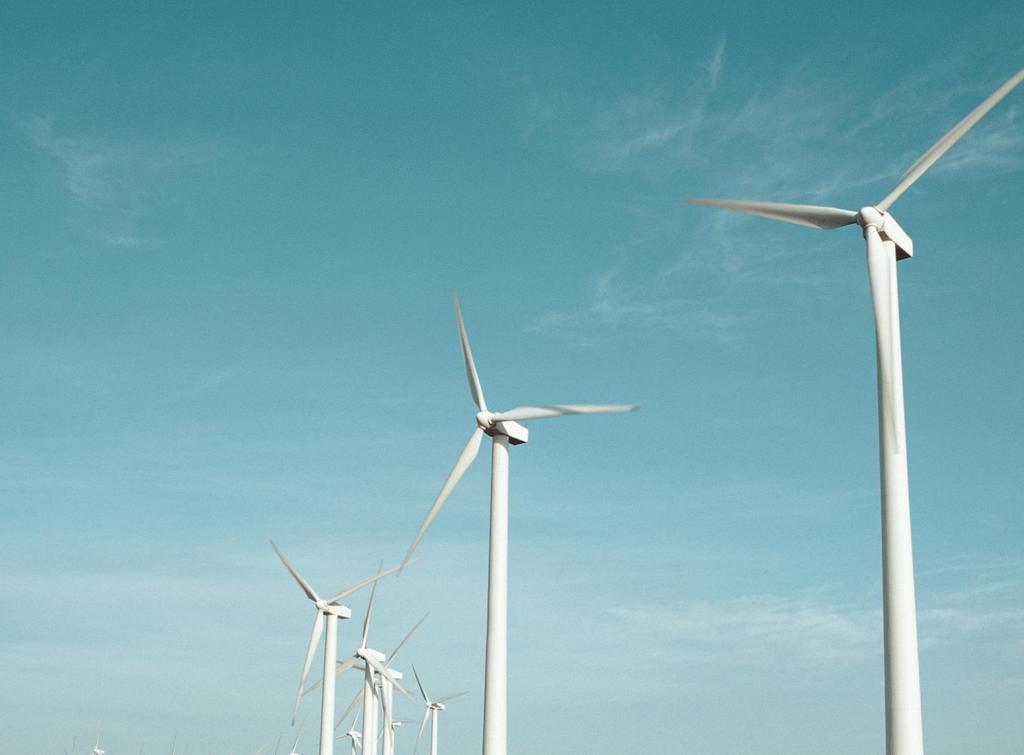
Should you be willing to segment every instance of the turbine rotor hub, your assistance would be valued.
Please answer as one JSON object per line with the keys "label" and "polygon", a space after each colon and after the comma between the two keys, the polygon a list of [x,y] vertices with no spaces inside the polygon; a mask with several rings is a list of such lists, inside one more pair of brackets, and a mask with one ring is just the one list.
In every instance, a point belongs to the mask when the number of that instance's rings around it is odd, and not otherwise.
{"label": "turbine rotor hub", "polygon": [[486,431],[493,428],[495,424],[494,415],[493,413],[485,411],[481,411],[476,414],[476,420],[478,425],[482,430]]}
{"label": "turbine rotor hub", "polygon": [[881,232],[885,224],[885,220],[884,216],[876,207],[862,207],[858,214],[857,219],[862,228],[874,227]]}

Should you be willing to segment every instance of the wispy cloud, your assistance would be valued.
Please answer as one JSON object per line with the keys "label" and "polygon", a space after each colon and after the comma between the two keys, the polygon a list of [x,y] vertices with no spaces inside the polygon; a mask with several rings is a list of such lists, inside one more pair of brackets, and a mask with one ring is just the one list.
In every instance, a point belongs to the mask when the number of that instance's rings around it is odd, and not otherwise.
{"label": "wispy cloud", "polygon": [[725,57],[726,41],[723,37],[719,42],[714,49],[712,53],[705,63],[705,68],[707,72],[709,84],[714,89],[717,85],[723,68]]}
{"label": "wispy cloud", "polygon": [[[547,130],[566,123],[575,153],[585,167],[596,172],[633,173],[658,191],[631,198],[621,209],[633,217],[634,236],[615,240],[605,269],[595,277],[578,303],[538,317],[534,327],[571,342],[586,343],[595,330],[611,327],[683,332],[724,344],[736,342],[758,314],[738,311],[729,296],[738,285],[772,285],[824,291],[827,282],[813,266],[796,266],[785,262],[835,242],[835,235],[805,233],[803,244],[773,243],[778,230],[766,222],[717,211],[689,214],[678,202],[660,199],[678,188],[680,174],[704,174],[711,183],[690,191],[705,195],[858,207],[883,195],[902,172],[940,133],[931,134],[935,123],[953,124],[977,92],[956,83],[951,71],[920,70],[893,81],[890,89],[874,94],[867,104],[806,66],[738,101],[723,99],[715,90],[722,74],[727,43],[723,38],[702,63],[700,77],[621,91],[611,98],[561,92],[558,113],[544,124]],[[934,167],[936,175],[978,169],[1015,170],[1021,168],[1024,140],[1019,109],[1008,105],[981,124]],[[893,123],[927,135],[910,149],[901,151],[893,137]]]}
{"label": "wispy cloud", "polygon": [[635,623],[637,630],[647,634],[671,637],[674,646],[687,647],[717,663],[759,666],[776,665],[782,657],[788,663],[795,663],[817,668],[826,663],[859,661],[867,658],[880,642],[880,612],[874,609],[854,608],[826,598],[811,596],[750,595],[719,601],[697,601],[670,607],[614,607],[608,610],[615,618]]}
{"label": "wispy cloud", "polygon": [[[881,648],[882,608],[838,597],[824,590],[792,595],[761,594],[714,600],[703,600],[672,604],[620,606],[609,608],[609,615],[632,624],[632,631],[648,640],[715,663],[765,667],[783,663],[814,669],[841,663],[860,663],[876,657]],[[919,643],[923,651],[962,641],[969,636],[985,636],[986,646],[1004,646],[1008,652],[1015,652],[1024,620],[1024,609],[1012,598],[1020,592],[1020,580],[977,583],[918,598]]]}
{"label": "wispy cloud", "polygon": [[50,119],[36,118],[25,126],[33,145],[59,163],[62,185],[78,215],[83,218],[89,233],[110,246],[137,248],[156,245],[160,240],[139,230],[140,220],[154,200],[158,189],[175,171],[207,161],[210,156],[208,148],[185,145],[161,144],[156,146],[121,143],[105,140],[57,133]]}

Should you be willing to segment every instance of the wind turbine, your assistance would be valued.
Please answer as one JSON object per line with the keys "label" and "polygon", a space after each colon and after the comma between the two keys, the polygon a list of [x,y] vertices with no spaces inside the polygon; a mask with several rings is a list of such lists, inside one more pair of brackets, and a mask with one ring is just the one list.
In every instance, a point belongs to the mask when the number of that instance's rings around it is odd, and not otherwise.
{"label": "wind turbine", "polygon": [[518,407],[508,411],[495,413],[488,409],[475,365],[458,298],[455,297],[456,318],[471,395],[478,409],[475,428],[412,541],[403,563],[407,562],[458,482],[477,456],[484,433],[492,437],[492,472],[490,506],[490,530],[483,747],[483,755],[505,755],[507,746],[507,586],[508,564],[508,479],[509,445],[526,444],[529,432],[518,422],[557,416],[635,411],[638,407],[631,405],[555,405]]}
{"label": "wind turbine", "polygon": [[101,735],[97,734],[96,742],[93,749],[91,750],[90,755],[105,755],[105,751],[99,747],[100,740],[100,736]]}
{"label": "wind turbine", "polygon": [[440,711],[445,710],[447,702],[468,693],[462,692],[453,694],[442,697],[437,700],[431,700],[425,691],[414,665],[413,667],[414,675],[425,705],[424,715],[420,723],[420,727],[417,735],[415,752],[429,717],[431,721],[431,755],[437,755],[438,729],[438,723],[437,716]]}
{"label": "wind turbine", "polygon": [[358,714],[354,717],[351,725],[346,733],[337,737],[336,740],[339,741],[347,738],[350,739],[351,747],[351,755],[357,755],[357,751],[362,749],[362,735],[356,728],[356,722],[358,719]]}
{"label": "wind turbine", "polygon": [[275,544],[270,543],[284,565],[306,595],[314,604],[317,610],[293,710],[293,725],[301,699],[305,682],[308,675],[320,636],[324,631],[326,618],[326,632],[324,646],[324,679],[322,695],[320,750],[320,755],[332,755],[334,742],[335,675],[338,620],[351,618],[351,609],[337,602],[372,583],[375,589],[378,580],[396,571],[399,567],[383,570],[340,591],[327,600],[321,599],[311,586],[292,566]]}
{"label": "wind turbine", "polygon": [[894,188],[878,204],[855,211],[830,207],[733,200],[691,199],[691,203],[711,206],[827,230],[855,224],[861,227],[867,246],[867,265],[875,322],[879,415],[883,560],[883,603],[886,715],[886,751],[891,755],[918,755],[923,752],[923,742],[906,443],[896,262],[913,256],[912,240],[888,212],[893,203],[972,127],[1024,79],[1022,68],[925,152],[900,178]]}

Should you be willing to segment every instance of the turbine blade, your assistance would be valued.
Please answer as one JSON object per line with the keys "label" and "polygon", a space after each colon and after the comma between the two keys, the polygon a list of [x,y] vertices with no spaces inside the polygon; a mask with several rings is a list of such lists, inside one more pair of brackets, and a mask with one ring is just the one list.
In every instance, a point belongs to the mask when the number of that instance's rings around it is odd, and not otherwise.
{"label": "turbine blade", "polygon": [[426,707],[425,712],[423,718],[420,723],[420,725],[416,739],[413,754],[414,755],[418,749],[418,745],[421,738],[424,730],[431,711],[430,707]]}
{"label": "turbine blade", "polygon": [[468,694],[468,691],[465,691],[457,693],[451,694],[441,698],[435,701],[436,703],[441,704],[445,703],[449,701]]}
{"label": "turbine blade", "polygon": [[457,294],[454,298],[458,328],[470,390],[474,401],[480,411],[487,411],[486,403],[484,397],[482,388],[473,358],[468,336],[463,320],[460,303]]}
{"label": "turbine blade", "polygon": [[335,728],[337,729],[341,724],[356,707],[363,697],[364,693],[364,687],[360,686],[359,690],[345,710],[337,720]]}
{"label": "turbine blade", "polygon": [[895,378],[891,275],[894,271],[895,263],[887,259],[889,253],[878,232],[872,225],[865,228],[867,247],[869,282],[871,291],[875,323],[879,389],[880,416],[887,416],[891,419],[882,430],[889,438],[892,447],[896,448],[895,405]]}
{"label": "turbine blade", "polygon": [[753,201],[690,198],[688,203],[720,208],[825,230],[829,230],[856,223],[857,215],[854,211],[831,207],[821,206]]}
{"label": "turbine blade", "polygon": [[412,666],[415,678],[423,699],[429,705],[431,702],[425,691],[414,665]]}
{"label": "turbine blade", "polygon": [[[344,661],[336,665],[335,674],[339,676],[349,669],[353,668],[359,659],[355,656],[352,656]],[[323,678],[319,679],[304,690],[302,694],[304,696],[312,692],[321,687],[323,683]]]}
{"label": "turbine blade", "polygon": [[365,616],[362,631],[362,635],[360,647],[363,648],[367,647],[369,625],[370,621],[378,583],[374,581]]}
{"label": "turbine blade", "polygon": [[638,411],[639,407],[632,405],[549,405],[547,406],[535,406],[519,407],[493,415],[494,421],[524,421],[550,417],[579,414],[590,414],[628,412]]}
{"label": "turbine blade", "polygon": [[876,207],[879,211],[884,212],[944,154],[1024,79],[1024,68],[1022,68],[951,129],[930,148],[906,171],[892,190]]}
{"label": "turbine blade", "polygon": [[315,602],[319,601],[319,598],[311,586],[292,566],[284,555],[276,545],[271,541],[272,546],[282,562],[309,599]]}
{"label": "turbine blade", "polygon": [[295,705],[293,711],[292,725],[294,725],[302,695],[304,685],[310,669],[314,655],[316,651],[316,646],[322,634],[324,627],[324,615],[318,608],[312,631],[298,688]]}
{"label": "turbine blade", "polygon": [[484,431],[478,426],[473,432],[468,442],[460,454],[447,479],[446,479],[411,544],[402,563],[402,569],[408,563],[414,551],[425,535],[432,522],[437,515],[458,482],[478,455]]}
{"label": "turbine blade", "polygon": [[388,657],[386,666],[389,667],[403,647],[406,642],[429,615],[429,613],[423,616],[408,632]]}
{"label": "turbine blade", "polygon": [[378,571],[377,573],[362,580],[340,591],[326,602],[333,603],[344,598],[385,577],[395,573],[403,567],[400,563],[387,569]]}

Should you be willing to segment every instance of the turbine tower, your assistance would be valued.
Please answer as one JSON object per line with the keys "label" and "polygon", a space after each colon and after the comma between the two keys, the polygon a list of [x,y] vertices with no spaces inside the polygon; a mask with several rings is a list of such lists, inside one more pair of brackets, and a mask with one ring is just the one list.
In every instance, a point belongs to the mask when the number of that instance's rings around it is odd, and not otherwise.
{"label": "turbine tower", "polygon": [[484,433],[492,437],[492,471],[490,505],[490,528],[483,745],[483,755],[505,755],[507,748],[507,586],[508,564],[508,480],[509,446],[526,444],[529,432],[518,422],[557,416],[635,411],[637,407],[632,405],[562,405],[528,406],[497,413],[489,411],[475,366],[459,303],[457,296],[455,302],[457,323],[471,395],[478,409],[475,428],[412,541],[403,563],[407,563],[457,483],[478,455]]}
{"label": "turbine tower", "polygon": [[886,752],[890,755],[922,755],[923,741],[907,460],[896,262],[913,256],[912,240],[889,213],[890,206],[926,171],[1024,78],[1022,68],[925,152],[901,177],[893,189],[878,204],[855,211],[830,207],[734,200],[692,199],[688,201],[825,230],[856,224],[861,227],[867,248],[867,266],[875,321],[880,443],[884,645],[886,713]]}
{"label": "turbine tower", "polygon": [[303,687],[309,672],[319,639],[324,630],[326,621],[326,632],[324,646],[324,678],[321,711],[320,755],[332,755],[334,746],[335,676],[338,620],[351,618],[351,608],[338,604],[340,600],[373,583],[375,588],[378,580],[396,571],[398,567],[383,570],[340,591],[327,600],[321,599],[306,580],[296,571],[275,544],[270,543],[286,568],[306,595],[314,604],[317,611],[297,692],[292,721],[293,726],[303,692]]}

